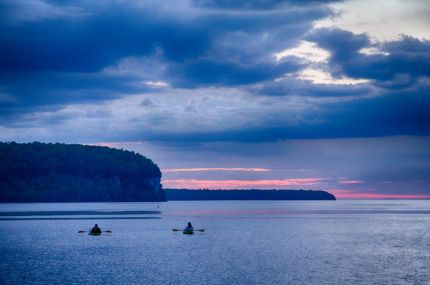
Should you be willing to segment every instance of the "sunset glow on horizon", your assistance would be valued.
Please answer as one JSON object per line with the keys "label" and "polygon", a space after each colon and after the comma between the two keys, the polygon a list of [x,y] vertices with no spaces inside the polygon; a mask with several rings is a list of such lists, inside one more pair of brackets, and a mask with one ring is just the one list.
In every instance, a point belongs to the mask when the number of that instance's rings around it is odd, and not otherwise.
{"label": "sunset glow on horizon", "polygon": [[263,168],[220,168],[214,167],[212,168],[184,168],[162,169],[162,172],[166,173],[187,172],[197,172],[216,171],[228,171],[249,172],[266,172],[271,171],[271,169]]}
{"label": "sunset glow on horizon", "polygon": [[290,179],[284,179],[262,180],[218,180],[196,179],[167,179],[162,181],[163,185],[165,185],[165,188],[177,188],[200,189],[246,189],[255,188],[270,189],[282,187],[305,187],[315,185],[324,179],[318,178],[292,178]]}

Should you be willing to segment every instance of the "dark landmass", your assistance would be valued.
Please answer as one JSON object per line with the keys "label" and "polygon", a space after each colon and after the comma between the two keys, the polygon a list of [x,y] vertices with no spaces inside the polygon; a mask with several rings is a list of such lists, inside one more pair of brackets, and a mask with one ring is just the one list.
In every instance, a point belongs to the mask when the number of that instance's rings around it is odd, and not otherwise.
{"label": "dark landmass", "polygon": [[0,202],[97,202],[120,201],[165,201],[165,196],[160,184],[161,176],[160,168],[149,159],[137,153],[105,147],[71,144],[46,144],[37,142],[24,144],[12,143],[0,143]]}
{"label": "dark landmass", "polygon": [[179,201],[184,200],[336,200],[336,197],[328,192],[316,190],[260,190],[256,189],[248,190],[199,190],[177,189],[165,189],[167,200],[175,200]]}

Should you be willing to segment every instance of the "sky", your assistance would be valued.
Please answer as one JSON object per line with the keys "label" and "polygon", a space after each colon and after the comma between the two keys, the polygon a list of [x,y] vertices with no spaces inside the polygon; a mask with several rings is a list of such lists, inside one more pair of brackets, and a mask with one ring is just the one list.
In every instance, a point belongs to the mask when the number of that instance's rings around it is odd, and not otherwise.
{"label": "sky", "polygon": [[0,7],[0,141],[78,143],[107,146],[136,151],[150,158],[162,169],[164,188],[251,189],[317,189],[329,191],[339,198],[430,198],[430,16],[430,1],[422,0],[299,1],[255,0],[92,1],[2,0]]}

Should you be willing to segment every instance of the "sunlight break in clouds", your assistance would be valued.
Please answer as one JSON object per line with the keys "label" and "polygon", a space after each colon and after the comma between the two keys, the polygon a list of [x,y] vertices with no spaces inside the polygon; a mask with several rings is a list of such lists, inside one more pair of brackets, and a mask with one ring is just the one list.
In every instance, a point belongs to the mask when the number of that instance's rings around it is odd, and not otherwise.
{"label": "sunlight break in clouds", "polygon": [[290,179],[268,180],[216,180],[194,179],[169,179],[161,181],[166,188],[176,188],[199,189],[241,189],[252,188],[275,189],[283,187],[303,187],[315,185],[323,181],[325,179],[317,178],[292,178]]}
{"label": "sunlight break in clouds", "polygon": [[318,47],[315,43],[307,41],[302,40],[297,47],[287,49],[281,52],[275,54],[276,61],[280,61],[283,57],[292,56],[298,57],[306,61],[311,62],[326,62],[330,56],[330,53],[324,49]]}
{"label": "sunlight break in clouds", "polygon": [[192,172],[219,171],[229,171],[248,172],[267,172],[272,171],[272,169],[262,168],[174,168],[168,169],[170,168],[166,169],[161,170],[166,173],[187,172]]}
{"label": "sunlight break in clouds", "polygon": [[299,72],[298,78],[305,80],[309,80],[315,84],[326,84],[341,85],[345,85],[349,84],[350,85],[361,84],[369,82],[369,80],[363,79],[355,79],[344,76],[340,78],[334,78],[331,74],[320,69],[312,68],[307,68]]}
{"label": "sunlight break in clouds", "polygon": [[169,84],[165,82],[161,81],[145,81],[144,84],[145,84],[152,88],[165,88],[169,86]]}
{"label": "sunlight break in clouds", "polygon": [[[297,46],[285,50],[274,55],[277,61],[289,56],[297,57],[306,63],[311,63],[312,65],[298,72],[297,77],[304,80],[308,80],[315,84],[325,84],[342,85],[349,84],[353,85],[370,82],[367,79],[355,79],[344,76],[340,78],[334,78],[329,72],[322,70],[320,66],[312,66],[319,64],[327,64],[331,55],[329,51],[319,47],[316,43],[301,40]],[[369,49],[364,49],[363,52],[370,52]],[[375,54],[376,50],[370,50]]]}

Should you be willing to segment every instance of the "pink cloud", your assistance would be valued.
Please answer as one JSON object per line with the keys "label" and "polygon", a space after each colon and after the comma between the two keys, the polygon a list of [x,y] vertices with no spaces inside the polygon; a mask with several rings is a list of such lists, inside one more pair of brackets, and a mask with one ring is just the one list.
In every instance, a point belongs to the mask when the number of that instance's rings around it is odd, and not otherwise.
{"label": "pink cloud", "polygon": [[266,180],[216,180],[194,179],[167,179],[162,181],[163,185],[167,188],[177,188],[200,189],[244,189],[257,188],[270,189],[286,187],[296,187],[309,186],[317,184],[324,180],[320,178],[292,178],[290,179]]}
{"label": "pink cloud", "polygon": [[358,180],[339,180],[338,183],[341,184],[351,184],[349,185],[358,184],[364,184],[365,182],[366,181]]}
{"label": "pink cloud", "polygon": [[183,172],[197,172],[216,171],[228,171],[249,172],[267,172],[272,171],[272,169],[262,168],[174,168],[172,169],[164,169],[161,171],[166,173]]}

